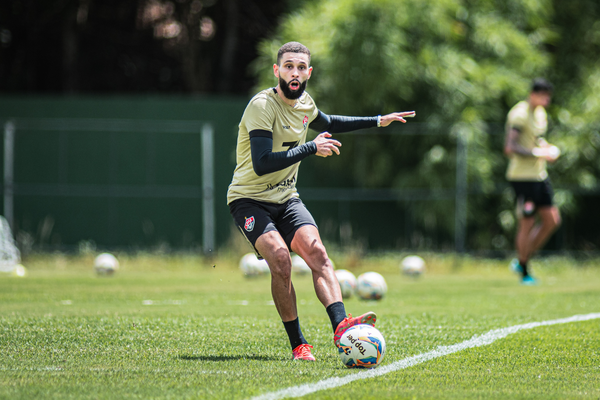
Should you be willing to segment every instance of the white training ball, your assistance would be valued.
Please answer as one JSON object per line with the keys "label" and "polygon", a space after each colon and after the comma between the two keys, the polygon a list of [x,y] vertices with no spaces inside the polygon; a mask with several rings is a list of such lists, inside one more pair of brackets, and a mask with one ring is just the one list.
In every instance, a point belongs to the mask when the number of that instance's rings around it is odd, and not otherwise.
{"label": "white training ball", "polygon": [[312,272],[310,268],[306,262],[299,255],[295,254],[291,257],[292,265],[292,271],[298,274],[304,275],[308,274]]}
{"label": "white training ball", "polygon": [[354,274],[350,271],[343,269],[335,270],[334,272],[340,286],[342,297],[345,299],[352,297],[356,291],[357,285],[357,280]]}
{"label": "white training ball", "polygon": [[408,275],[417,276],[421,275],[425,270],[425,261],[420,257],[415,255],[411,255],[404,258],[401,263],[401,269],[403,273]]}
{"label": "white training ball", "polygon": [[240,261],[239,266],[243,273],[247,277],[251,277],[268,274],[270,273],[270,269],[265,259],[259,259],[255,253],[247,253],[242,257]]}
{"label": "white training ball", "polygon": [[376,272],[367,272],[360,275],[357,280],[357,293],[359,297],[365,300],[380,300],[386,294],[387,290],[387,285],[383,276]]}
{"label": "white training ball", "polygon": [[241,257],[239,264],[239,267],[243,274],[247,276],[255,275],[256,273],[254,266],[255,265],[257,260],[257,256],[253,253],[248,253]]}
{"label": "white training ball", "polygon": [[338,348],[339,356],[343,364],[349,368],[373,368],[379,365],[382,361],[384,357],[386,349],[386,343],[381,333],[373,326],[366,324],[360,324],[349,328],[342,334]]}
{"label": "white training ball", "polygon": [[111,275],[115,273],[119,268],[119,263],[115,256],[109,253],[102,253],[95,258],[94,263],[94,268],[97,274],[102,275]]}
{"label": "white training ball", "polygon": [[270,274],[270,269],[266,260],[264,259],[258,259],[257,257],[256,262],[256,267],[255,267],[258,272],[259,275],[265,275]]}
{"label": "white training ball", "polygon": [[240,259],[239,267],[244,275],[247,277],[251,277],[256,276],[261,274],[259,264],[258,258],[255,253],[247,253]]}
{"label": "white training ball", "polygon": [[25,267],[23,265],[19,264],[15,266],[15,267],[10,274],[16,277],[24,277],[27,275],[27,271]]}

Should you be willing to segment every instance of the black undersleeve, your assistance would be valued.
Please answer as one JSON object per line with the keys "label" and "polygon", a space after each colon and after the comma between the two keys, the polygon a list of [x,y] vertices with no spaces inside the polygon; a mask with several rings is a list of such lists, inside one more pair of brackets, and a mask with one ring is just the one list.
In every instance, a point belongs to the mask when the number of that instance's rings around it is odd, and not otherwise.
{"label": "black undersleeve", "polygon": [[377,117],[356,117],[350,116],[328,115],[319,110],[317,118],[310,123],[309,128],[310,128],[318,132],[340,133],[369,128],[377,127]]}
{"label": "black undersleeve", "polygon": [[256,131],[251,131],[250,136],[251,152],[253,167],[256,174],[260,176],[269,173],[275,172],[286,168],[302,160],[312,154],[316,154],[317,150],[316,144],[311,141],[299,146],[286,151],[276,152],[272,151],[273,142],[272,138],[262,134],[252,135]]}

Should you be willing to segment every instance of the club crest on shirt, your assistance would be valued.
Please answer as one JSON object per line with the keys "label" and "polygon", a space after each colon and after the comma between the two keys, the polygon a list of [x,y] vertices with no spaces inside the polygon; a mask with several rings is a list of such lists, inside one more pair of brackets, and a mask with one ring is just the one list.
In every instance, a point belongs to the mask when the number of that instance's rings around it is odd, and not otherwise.
{"label": "club crest on shirt", "polygon": [[252,215],[251,217],[245,218],[244,229],[249,232],[253,230],[255,223],[255,219]]}
{"label": "club crest on shirt", "polygon": [[305,130],[307,128],[308,120],[308,116],[305,115],[304,119],[303,120],[303,126]]}

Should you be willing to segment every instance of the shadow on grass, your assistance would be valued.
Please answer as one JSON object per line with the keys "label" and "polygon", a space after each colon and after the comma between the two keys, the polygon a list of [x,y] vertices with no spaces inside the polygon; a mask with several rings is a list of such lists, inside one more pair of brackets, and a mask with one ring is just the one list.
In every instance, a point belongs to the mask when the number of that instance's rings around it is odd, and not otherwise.
{"label": "shadow on grass", "polygon": [[207,355],[203,356],[189,355],[181,355],[177,356],[178,359],[188,361],[208,361],[217,362],[228,361],[245,360],[268,361],[282,361],[281,357],[276,357],[261,355],[257,355],[254,354],[250,355],[239,356],[229,355]]}

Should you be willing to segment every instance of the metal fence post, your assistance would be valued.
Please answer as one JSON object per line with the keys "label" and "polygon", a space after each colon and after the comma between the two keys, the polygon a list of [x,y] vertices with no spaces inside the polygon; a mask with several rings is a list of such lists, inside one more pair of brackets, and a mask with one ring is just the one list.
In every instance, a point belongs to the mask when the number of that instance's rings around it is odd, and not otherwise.
{"label": "metal fence post", "polygon": [[212,125],[207,123],[203,125],[201,134],[202,154],[202,181],[203,237],[203,250],[206,255],[213,250],[215,245],[215,217],[214,194],[214,133]]}
{"label": "metal fence post", "polygon": [[464,130],[460,129],[457,133],[456,175],[455,224],[455,251],[458,253],[464,253],[465,249],[467,222],[467,172],[467,143]]}
{"label": "metal fence post", "polygon": [[15,127],[13,121],[7,121],[4,126],[4,179],[3,183],[4,199],[4,205],[3,214],[12,229],[14,229],[14,189],[13,185],[14,181],[14,135]]}

